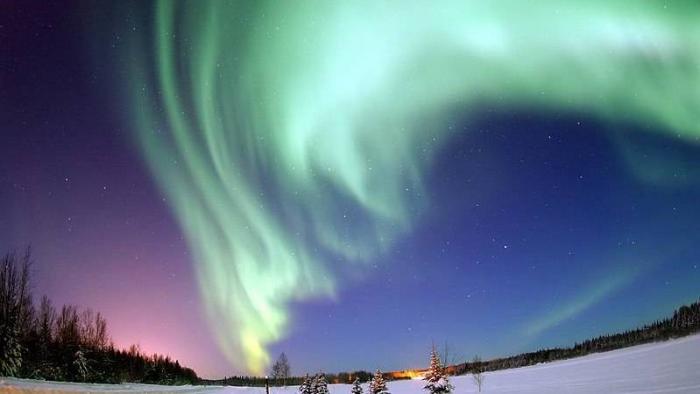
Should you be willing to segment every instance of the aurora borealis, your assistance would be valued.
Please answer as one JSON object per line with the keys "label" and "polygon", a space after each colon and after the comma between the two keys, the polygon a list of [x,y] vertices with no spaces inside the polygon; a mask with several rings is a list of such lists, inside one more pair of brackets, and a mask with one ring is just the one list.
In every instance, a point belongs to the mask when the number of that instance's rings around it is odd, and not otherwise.
{"label": "aurora borealis", "polygon": [[[276,351],[290,348],[303,368],[318,369],[329,360],[301,346],[315,336],[326,350],[341,353],[360,340],[381,343],[371,326],[394,338],[386,343],[418,354],[433,340],[450,339],[459,352],[508,353],[643,322],[678,302],[697,297],[698,214],[693,208],[700,193],[700,7],[692,1],[665,2],[549,1],[530,3],[520,1],[368,2],[222,2],[129,2],[81,14],[87,68],[76,72],[100,76],[99,87],[84,88],[102,98],[123,144],[106,151],[132,151],[139,161],[105,167],[103,178],[117,182],[123,166],[150,179],[158,187],[147,193],[150,199],[122,197],[146,211],[163,200],[185,240],[176,249],[191,252],[177,267],[192,267],[200,305],[208,319],[208,326],[232,370],[263,374]],[[402,357],[355,355],[325,368],[404,368]],[[640,297],[641,287],[662,292],[655,304],[649,303],[622,319],[614,317],[620,302]],[[481,342],[458,332],[474,330],[474,313],[496,328]],[[32,230],[0,235],[9,244],[53,237]],[[602,323],[582,329],[555,331],[589,312],[588,318]],[[447,328],[427,323],[432,311],[456,316]],[[443,283],[444,299],[430,295],[430,283]],[[79,130],[75,138],[89,141],[94,130]],[[367,323],[356,323],[357,315],[378,315]],[[106,238],[123,238],[123,230],[107,232]],[[22,172],[9,172],[8,180],[23,178]],[[58,248],[43,254],[47,259],[60,253]]]}

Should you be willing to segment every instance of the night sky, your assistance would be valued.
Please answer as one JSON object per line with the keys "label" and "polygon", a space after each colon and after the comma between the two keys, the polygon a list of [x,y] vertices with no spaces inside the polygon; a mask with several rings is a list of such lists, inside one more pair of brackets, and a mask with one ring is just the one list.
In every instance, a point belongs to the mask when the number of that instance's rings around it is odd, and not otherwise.
{"label": "night sky", "polygon": [[34,295],[47,294],[56,304],[71,303],[103,312],[116,346],[138,343],[144,351],[168,354],[206,377],[261,372],[282,350],[289,356],[293,373],[425,367],[431,344],[447,344],[457,362],[478,354],[485,358],[560,345],[645,324],[700,296],[700,95],[700,31],[695,24],[700,8],[692,2],[646,2],[621,7],[601,2],[544,1],[525,10],[520,2],[495,2],[490,6],[448,1],[441,7],[321,3],[257,5],[231,2],[119,2],[0,2],[0,246],[3,252],[33,246]]}

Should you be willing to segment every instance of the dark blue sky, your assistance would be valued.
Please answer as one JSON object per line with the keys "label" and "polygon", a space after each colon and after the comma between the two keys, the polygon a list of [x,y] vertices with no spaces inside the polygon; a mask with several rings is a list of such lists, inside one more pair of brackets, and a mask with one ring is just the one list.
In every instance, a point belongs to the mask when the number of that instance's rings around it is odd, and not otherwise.
{"label": "dark blue sky", "polygon": [[[582,113],[542,113],[529,108],[492,107],[486,104],[473,116],[452,119],[453,135],[442,145],[426,177],[428,200],[413,229],[393,245],[385,255],[352,272],[339,268],[345,284],[335,301],[319,300],[295,304],[291,334],[273,347],[273,355],[285,350],[295,373],[380,368],[387,370],[424,366],[431,343],[448,344],[456,362],[479,354],[486,358],[550,346],[566,345],[593,336],[634,327],[669,314],[677,306],[700,296],[700,213],[697,208],[700,197],[700,148],[631,123],[612,127]],[[48,295],[57,303],[73,303],[103,311],[118,346],[139,342],[145,350],[170,354],[207,377],[230,373],[209,332],[196,287],[190,254],[177,225],[130,139],[126,111],[114,87],[125,59],[106,49],[114,69],[96,67],[90,49],[118,45],[114,37],[89,42],[86,32],[88,9],[63,5],[25,7],[13,2],[0,6],[0,124],[0,247],[3,251],[33,245],[35,293]]]}
{"label": "dark blue sky", "polygon": [[[301,323],[297,333],[278,347],[302,354],[306,346],[338,349],[343,358],[321,353],[319,364],[341,369],[350,363],[359,369],[376,356],[374,368],[421,367],[431,343],[448,344],[453,355],[464,361],[476,354],[489,357],[550,346],[568,345],[586,338],[638,326],[668,314],[676,305],[697,299],[700,260],[694,246],[698,241],[698,222],[694,208],[699,188],[691,183],[660,188],[634,176],[621,156],[619,143],[599,123],[582,115],[564,114],[552,117],[524,111],[499,109],[491,112],[451,141],[430,171],[431,206],[416,230],[398,243],[387,256],[388,264],[370,268],[370,278],[342,292],[339,302],[299,306]],[[683,164],[666,170],[684,175],[698,163],[698,152],[663,137],[645,137],[643,141],[629,141],[629,149],[652,150],[659,160],[684,157]],[[560,315],[538,333],[528,334],[528,328]]]}

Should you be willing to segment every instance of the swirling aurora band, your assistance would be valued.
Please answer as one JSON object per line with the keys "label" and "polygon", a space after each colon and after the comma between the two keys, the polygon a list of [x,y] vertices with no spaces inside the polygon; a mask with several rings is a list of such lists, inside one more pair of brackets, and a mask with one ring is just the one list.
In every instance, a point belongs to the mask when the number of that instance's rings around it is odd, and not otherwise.
{"label": "swirling aurora band", "polygon": [[269,361],[267,346],[285,335],[290,323],[289,301],[334,295],[337,288],[336,262],[350,264],[377,259],[391,242],[409,229],[424,205],[422,176],[429,166],[435,136],[452,133],[447,122],[482,105],[587,113],[613,126],[632,122],[675,135],[691,144],[700,139],[700,9],[695,2],[630,2],[598,1],[457,1],[439,2],[364,2],[360,1],[242,2],[204,1],[181,3],[161,1],[153,9],[154,26],[128,45],[132,60],[128,97],[132,104],[137,138],[145,158],[180,223],[195,257],[199,286],[221,349],[235,365],[243,352],[249,372],[260,373]]}

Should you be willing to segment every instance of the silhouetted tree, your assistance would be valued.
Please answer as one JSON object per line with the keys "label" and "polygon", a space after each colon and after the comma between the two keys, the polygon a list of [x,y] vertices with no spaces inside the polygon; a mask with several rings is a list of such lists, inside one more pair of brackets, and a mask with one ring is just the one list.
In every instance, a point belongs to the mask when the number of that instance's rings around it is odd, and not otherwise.
{"label": "silhouetted tree", "polygon": [[282,385],[286,386],[286,381],[289,376],[290,372],[290,367],[289,362],[285,353],[283,351],[280,355],[276,362],[273,364],[271,372],[272,377],[279,385],[279,381],[281,381]]}

